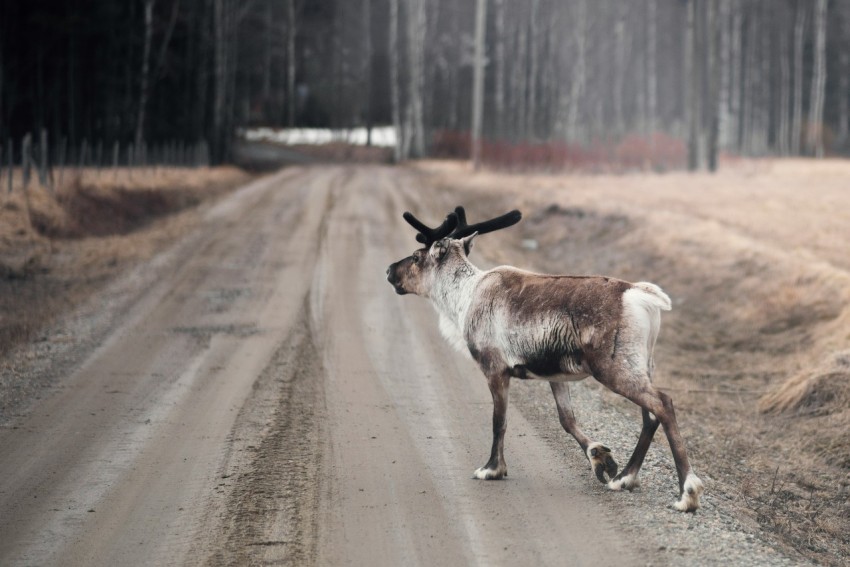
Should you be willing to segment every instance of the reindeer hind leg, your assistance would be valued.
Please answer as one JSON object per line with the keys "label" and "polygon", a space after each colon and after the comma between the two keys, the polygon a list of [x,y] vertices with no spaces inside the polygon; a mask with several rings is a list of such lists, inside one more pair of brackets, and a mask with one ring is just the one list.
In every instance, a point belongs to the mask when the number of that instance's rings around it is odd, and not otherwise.
{"label": "reindeer hind leg", "polygon": [[587,458],[596,477],[602,483],[608,482],[605,475],[611,480],[617,474],[618,466],[611,454],[610,449],[601,443],[591,441],[578,426],[572,407],[569,387],[567,383],[550,381],[550,385],[557,407],[560,422],[565,431],[574,437]]}

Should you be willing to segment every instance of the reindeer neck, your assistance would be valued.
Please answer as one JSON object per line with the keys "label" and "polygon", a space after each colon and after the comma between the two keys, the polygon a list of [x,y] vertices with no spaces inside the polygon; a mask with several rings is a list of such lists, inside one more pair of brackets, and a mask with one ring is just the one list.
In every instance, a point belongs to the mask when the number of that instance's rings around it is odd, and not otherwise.
{"label": "reindeer neck", "polygon": [[440,313],[454,322],[459,329],[463,329],[463,323],[472,301],[474,289],[478,283],[483,272],[464,258],[464,263],[459,263],[448,270],[443,270],[438,276],[430,297],[435,307]]}

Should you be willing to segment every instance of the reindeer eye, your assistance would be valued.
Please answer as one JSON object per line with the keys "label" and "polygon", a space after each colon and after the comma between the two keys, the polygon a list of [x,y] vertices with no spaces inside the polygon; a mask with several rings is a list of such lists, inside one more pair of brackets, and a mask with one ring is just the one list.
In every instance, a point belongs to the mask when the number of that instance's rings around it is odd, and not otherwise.
{"label": "reindeer eye", "polygon": [[415,254],[413,255],[412,256],[412,260],[414,264],[418,264],[420,260],[419,256]]}

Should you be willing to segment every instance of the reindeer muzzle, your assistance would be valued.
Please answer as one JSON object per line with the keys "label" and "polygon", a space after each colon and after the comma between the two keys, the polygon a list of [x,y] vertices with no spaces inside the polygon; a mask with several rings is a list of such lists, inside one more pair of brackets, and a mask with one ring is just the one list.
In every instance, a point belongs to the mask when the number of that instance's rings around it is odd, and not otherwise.
{"label": "reindeer muzzle", "polygon": [[396,274],[396,268],[398,263],[394,263],[389,266],[386,272],[388,282],[393,286],[396,293],[400,295],[404,295],[408,293],[407,291],[402,288],[400,283]]}

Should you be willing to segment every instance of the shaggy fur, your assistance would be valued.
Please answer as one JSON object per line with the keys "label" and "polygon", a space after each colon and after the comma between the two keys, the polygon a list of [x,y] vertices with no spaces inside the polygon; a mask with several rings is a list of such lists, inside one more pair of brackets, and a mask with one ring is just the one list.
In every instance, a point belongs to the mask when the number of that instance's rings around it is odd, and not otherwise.
{"label": "shaggy fur", "polygon": [[[650,382],[654,366],[652,354],[660,328],[660,311],[672,309],[669,297],[657,286],[648,282],[632,283],[612,278],[542,275],[504,266],[483,272],[468,261],[474,235],[459,239],[445,238],[388,267],[388,280],[399,294],[411,293],[430,299],[440,316],[440,330],[452,346],[469,353],[486,375],[494,402],[492,447],[489,462],[474,472],[475,479],[500,479],[507,475],[503,447],[510,378],[547,380],[551,384],[563,428],[574,437],[589,460],[595,476],[613,490],[638,487],[638,473],[658,424],[663,425],[676,463],[681,497],[675,509],[690,511],[697,510],[703,485],[690,469],[669,396],[655,389]],[[591,440],[578,428],[570,403],[568,383],[590,376],[641,406],[645,419],[638,444],[626,467],[617,475],[618,467],[606,446]]]}

